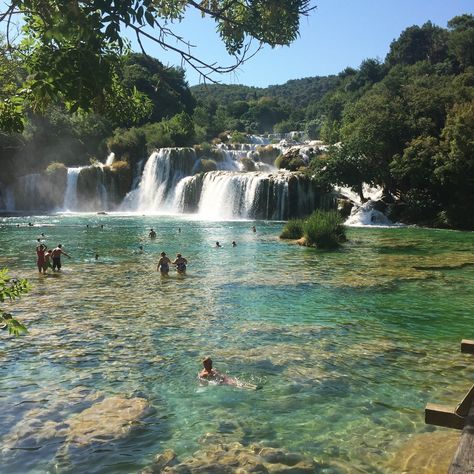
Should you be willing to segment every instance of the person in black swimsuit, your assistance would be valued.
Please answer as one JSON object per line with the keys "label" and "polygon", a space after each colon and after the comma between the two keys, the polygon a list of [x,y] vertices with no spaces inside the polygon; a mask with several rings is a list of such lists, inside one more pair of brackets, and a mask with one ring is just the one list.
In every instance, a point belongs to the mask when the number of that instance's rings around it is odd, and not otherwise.
{"label": "person in black swimsuit", "polygon": [[161,252],[160,257],[161,255],[161,257],[158,263],[157,270],[158,271],[160,271],[161,275],[166,276],[168,275],[169,271],[169,266],[171,262],[169,258],[166,256],[165,252]]}

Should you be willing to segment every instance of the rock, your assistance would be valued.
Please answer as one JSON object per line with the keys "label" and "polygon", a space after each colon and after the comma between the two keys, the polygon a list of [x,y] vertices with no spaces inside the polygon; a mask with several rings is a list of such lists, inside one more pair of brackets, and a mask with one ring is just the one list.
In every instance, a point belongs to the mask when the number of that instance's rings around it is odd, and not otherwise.
{"label": "rock", "polygon": [[413,437],[395,453],[394,458],[390,461],[390,466],[395,472],[399,472],[405,474],[435,474],[447,472],[456,449],[459,442],[460,433],[452,431],[434,431],[436,432],[418,434]]}
{"label": "rock", "polygon": [[290,453],[282,449],[261,446],[256,444],[248,446],[235,442],[228,444],[213,444],[205,445],[191,457],[181,462],[177,462],[173,452],[167,451],[157,457],[155,463],[143,472],[150,473],[162,472],[175,474],[182,473],[192,474],[203,473],[229,474],[246,473],[272,473],[276,474],[291,473],[315,473],[317,466],[313,459],[297,453]]}
{"label": "rock", "polygon": [[69,444],[84,445],[88,445],[94,442],[103,442],[113,439],[122,438],[128,435],[135,423],[147,413],[149,407],[147,400],[140,398],[132,398],[128,399],[117,396],[113,396],[95,404],[80,413],[69,418],[66,422],[69,427],[67,434],[67,441]]}

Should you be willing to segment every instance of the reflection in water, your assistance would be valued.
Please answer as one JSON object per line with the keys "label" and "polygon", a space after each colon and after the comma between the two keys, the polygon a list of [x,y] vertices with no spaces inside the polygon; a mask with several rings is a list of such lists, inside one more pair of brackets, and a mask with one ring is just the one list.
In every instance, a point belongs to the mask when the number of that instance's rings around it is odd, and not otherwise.
{"label": "reflection in water", "polygon": [[[283,462],[292,451],[303,467],[311,457],[330,472],[401,472],[398,453],[413,449],[406,444],[411,437],[424,435],[423,408],[427,400],[451,404],[466,391],[470,374],[468,359],[457,353],[458,342],[471,327],[473,263],[471,234],[417,229],[350,229],[350,241],[341,251],[325,253],[277,240],[281,224],[260,222],[255,235],[249,222],[203,222],[165,217],[76,216],[58,217],[54,227],[46,229],[49,247],[61,242],[73,258],[64,260],[64,273],[44,276],[35,273],[34,248],[39,228],[16,227],[17,218],[6,219],[0,227],[1,264],[9,266],[11,275],[30,278],[32,293],[11,305],[14,314],[31,328],[28,336],[15,339],[2,334],[0,349],[0,401],[5,409],[0,412],[1,462],[7,472],[43,472],[50,470],[86,472],[134,472],[151,463],[155,455],[171,448],[181,463],[207,443],[240,443],[243,448],[229,448],[227,462],[234,456],[254,456],[247,449],[253,444],[279,450]],[[202,356],[212,355],[218,369],[252,383],[264,384],[262,390],[255,392],[227,387],[199,387],[195,380]],[[179,278],[172,269],[169,278],[161,278],[155,270],[159,252],[182,253],[189,261],[187,276]],[[84,435],[90,416],[103,430],[88,443],[75,442]],[[115,420],[94,418],[97,412],[108,412],[129,413]],[[414,473],[430,462],[429,456],[409,465]],[[151,226],[158,230],[157,240],[149,241],[146,233]],[[223,450],[211,455],[222,463]],[[212,248],[216,239],[223,243],[223,249]],[[38,217],[38,227],[51,219]],[[93,261],[96,251],[101,257],[99,262]],[[270,449],[267,458],[278,456]],[[135,252],[143,244],[144,253]]]}

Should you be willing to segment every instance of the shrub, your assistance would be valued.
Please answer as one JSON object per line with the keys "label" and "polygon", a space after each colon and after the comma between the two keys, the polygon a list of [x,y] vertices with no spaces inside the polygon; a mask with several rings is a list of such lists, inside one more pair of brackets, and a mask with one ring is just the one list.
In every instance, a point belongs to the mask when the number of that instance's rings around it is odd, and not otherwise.
{"label": "shrub", "polygon": [[114,131],[114,135],[107,140],[107,144],[109,151],[114,153],[117,160],[126,160],[133,163],[145,157],[146,153],[146,137],[144,131],[135,127],[128,130],[122,129],[118,129]]}
{"label": "shrub", "polygon": [[328,249],[337,248],[340,244],[342,242],[346,241],[345,230],[341,217],[337,211],[327,211],[317,210],[303,222],[303,235],[307,245],[313,246],[314,245],[319,248]]}
{"label": "shrub", "polygon": [[240,132],[234,132],[231,134],[230,141],[232,143],[248,143],[250,142],[248,136]]}
{"label": "shrub", "polygon": [[115,161],[111,164],[110,168],[115,171],[121,171],[119,170],[129,169],[130,167],[129,163],[125,161]]}
{"label": "shrub", "polygon": [[275,161],[275,166],[279,169],[285,169],[291,171],[296,171],[301,168],[306,166],[303,158],[299,154],[290,152],[283,155],[279,155]]}
{"label": "shrub", "polygon": [[215,171],[217,170],[217,166],[215,162],[215,161],[208,159],[202,159],[201,158],[200,163],[199,171],[204,173],[206,172]]}
{"label": "shrub", "polygon": [[53,162],[48,165],[46,169],[46,174],[49,175],[53,175],[57,173],[62,173],[67,172],[67,168],[66,167],[63,163],[57,162]]}
{"label": "shrub", "polygon": [[243,170],[249,172],[256,171],[256,169],[255,162],[251,159],[247,157],[242,157],[240,160],[243,166]]}
{"label": "shrub", "polygon": [[303,235],[303,220],[299,219],[293,219],[286,223],[280,236],[281,239],[300,239]]}

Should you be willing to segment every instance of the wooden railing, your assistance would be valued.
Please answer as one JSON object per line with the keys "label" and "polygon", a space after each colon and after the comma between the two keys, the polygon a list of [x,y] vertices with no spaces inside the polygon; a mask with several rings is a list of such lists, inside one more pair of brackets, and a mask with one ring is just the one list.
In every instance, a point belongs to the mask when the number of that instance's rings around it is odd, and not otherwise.
{"label": "wooden railing", "polygon": [[[474,384],[458,405],[454,408],[430,403],[427,404],[425,410],[425,422],[429,424],[462,430],[461,439],[449,470],[449,474],[459,474],[474,473]],[[466,353],[474,354],[474,340],[462,340],[461,345],[461,352]]]}

